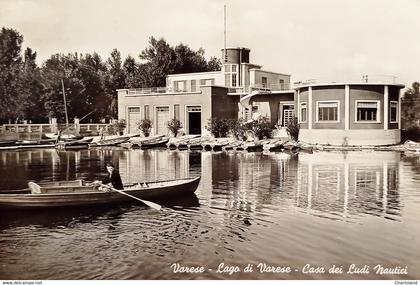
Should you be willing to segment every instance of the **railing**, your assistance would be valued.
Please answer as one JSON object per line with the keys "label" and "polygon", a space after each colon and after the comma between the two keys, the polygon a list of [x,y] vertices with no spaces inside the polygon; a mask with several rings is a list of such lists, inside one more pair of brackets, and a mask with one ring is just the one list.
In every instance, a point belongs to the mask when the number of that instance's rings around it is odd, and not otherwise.
{"label": "railing", "polygon": [[179,94],[191,92],[199,92],[197,91],[189,90],[185,88],[183,89],[175,89],[171,87],[153,87],[149,88],[141,88],[129,89],[127,93],[128,96],[139,95],[148,95],[165,94],[169,94],[167,93],[174,94]]}
{"label": "railing", "polygon": [[371,74],[373,75],[351,76],[340,76],[342,77],[337,76],[334,78],[320,77],[320,78],[304,80],[305,81],[294,82],[294,86],[297,87],[305,85],[317,84],[330,83],[373,83],[396,84],[398,83],[398,77],[393,75],[379,75]]}
{"label": "railing", "polygon": [[[5,124],[0,127],[0,133],[41,133],[39,134],[46,133],[56,133],[60,129],[64,129],[63,125],[55,124]],[[71,130],[75,130],[78,132],[98,132],[102,129],[107,132],[109,131],[112,125],[110,124],[104,124],[102,123],[94,124],[76,124],[71,126]]]}
{"label": "railing", "polygon": [[254,84],[249,86],[243,87],[230,87],[228,91],[228,93],[236,93],[240,94],[241,93],[245,94],[251,93],[251,92],[256,90],[265,91],[289,91],[293,90],[293,85],[290,83],[285,83],[283,84]]}

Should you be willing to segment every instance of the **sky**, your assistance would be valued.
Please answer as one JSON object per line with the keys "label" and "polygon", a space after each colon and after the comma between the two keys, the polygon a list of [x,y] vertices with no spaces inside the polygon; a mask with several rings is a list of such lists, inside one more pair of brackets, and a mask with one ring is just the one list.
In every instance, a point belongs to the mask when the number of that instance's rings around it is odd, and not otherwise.
{"label": "sky", "polygon": [[54,53],[99,53],[104,61],[116,47],[124,58],[129,54],[136,58],[148,44],[149,36],[162,37],[173,46],[183,42],[196,50],[203,47],[206,57],[220,56],[224,43],[223,6],[227,9],[226,34],[227,47],[246,47],[251,49],[250,62],[261,65],[263,69],[292,75],[292,81],[303,81],[314,78],[322,81],[353,80],[367,74],[373,77],[396,76],[398,82],[409,86],[415,81],[420,81],[420,0],[220,0],[71,0],[66,1],[52,0],[0,0],[0,27],[14,28],[24,36],[24,48],[30,47],[37,52],[39,65]]}

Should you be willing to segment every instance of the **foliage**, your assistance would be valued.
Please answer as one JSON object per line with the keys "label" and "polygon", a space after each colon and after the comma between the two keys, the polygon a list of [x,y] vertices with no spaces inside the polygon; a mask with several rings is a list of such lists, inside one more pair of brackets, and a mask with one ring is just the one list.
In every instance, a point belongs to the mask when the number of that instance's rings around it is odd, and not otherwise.
{"label": "foliage", "polygon": [[182,124],[179,120],[174,118],[175,119],[171,119],[173,120],[168,121],[167,126],[169,130],[173,135],[175,137],[176,137],[179,131],[179,130],[183,128]]}
{"label": "foliage", "polygon": [[403,129],[408,128],[412,126],[419,125],[420,121],[420,82],[413,82],[412,87],[405,91],[402,101],[401,108],[401,117]]}
{"label": "foliage", "polygon": [[230,120],[228,119],[211,118],[210,120],[209,118],[206,128],[215,138],[225,137],[228,135],[230,128]]}
{"label": "foliage", "polygon": [[298,122],[298,121],[297,117],[294,117],[289,120],[286,130],[289,136],[293,141],[297,142],[299,137],[300,125]]}
{"label": "foliage", "polygon": [[20,92],[22,84],[21,75],[22,59],[20,54],[23,38],[16,30],[3,28],[0,32],[0,120],[5,121],[7,117],[16,119],[23,115],[22,105],[19,103],[24,101]]}
{"label": "foliage", "polygon": [[93,121],[116,118],[117,112],[117,93],[115,89],[164,86],[166,82],[166,76],[171,73],[183,73],[220,70],[221,62],[216,58],[211,58],[208,62],[204,57],[204,49],[194,51],[183,43],[172,46],[163,39],[150,38],[148,47],[140,52],[139,63],[130,55],[123,60],[119,51],[115,48],[104,62],[96,52],[89,54],[80,54],[76,53],[62,54],[53,54],[38,67],[36,63],[37,53],[28,47],[22,52],[23,36],[13,29],[4,28],[0,29],[0,123],[14,120],[26,119],[35,122],[45,122],[49,118],[56,117],[60,123],[65,119],[63,94],[61,81],[64,81],[68,113],[70,119],[77,117],[81,118],[93,111],[89,118]]}
{"label": "foliage", "polygon": [[152,121],[149,119],[144,119],[138,122],[137,123],[138,127],[143,133],[145,137],[148,137],[150,135],[150,131],[152,126]]}
{"label": "foliage", "polygon": [[413,126],[406,129],[407,130],[402,130],[401,133],[401,142],[405,142],[405,141],[409,140],[417,142],[420,142],[420,127],[416,126]]}
{"label": "foliage", "polygon": [[141,52],[139,56],[145,63],[139,66],[141,77],[140,81],[143,83],[143,87],[165,86],[167,74],[209,71],[220,70],[221,66],[221,62],[212,57],[208,63],[204,57],[204,49],[199,49],[198,51],[194,51],[187,46],[181,43],[174,47],[170,46],[163,38],[159,39],[150,36],[149,42],[149,46]]}
{"label": "foliage", "polygon": [[115,120],[112,125],[112,129],[118,134],[121,134],[124,130],[126,127],[126,121],[124,119],[117,120]]}
{"label": "foliage", "polygon": [[253,121],[246,124],[247,129],[256,137],[261,140],[261,139],[268,138],[272,138],[272,133],[273,131],[268,120],[264,117],[261,118]]}
{"label": "foliage", "polygon": [[246,141],[246,133],[248,128],[243,119],[233,119],[229,120],[229,132],[238,140]]}

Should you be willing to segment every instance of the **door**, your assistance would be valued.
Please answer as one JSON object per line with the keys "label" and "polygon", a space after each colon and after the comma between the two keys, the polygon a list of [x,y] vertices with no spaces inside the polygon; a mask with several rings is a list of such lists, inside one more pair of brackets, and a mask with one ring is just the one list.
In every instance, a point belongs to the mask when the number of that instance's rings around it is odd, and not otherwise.
{"label": "door", "polygon": [[159,135],[163,135],[167,134],[168,130],[167,129],[167,122],[170,120],[169,107],[156,107],[156,134]]}
{"label": "door", "polygon": [[141,120],[140,111],[140,107],[128,107],[128,125],[127,127],[128,133],[132,134],[135,133],[139,133],[139,131],[137,123]]}
{"label": "door", "polygon": [[294,106],[292,105],[284,105],[283,108],[283,114],[282,119],[283,123],[282,126],[287,127],[289,122],[294,116]]}
{"label": "door", "polygon": [[188,134],[201,134],[201,107],[199,106],[191,106],[187,108],[188,130]]}

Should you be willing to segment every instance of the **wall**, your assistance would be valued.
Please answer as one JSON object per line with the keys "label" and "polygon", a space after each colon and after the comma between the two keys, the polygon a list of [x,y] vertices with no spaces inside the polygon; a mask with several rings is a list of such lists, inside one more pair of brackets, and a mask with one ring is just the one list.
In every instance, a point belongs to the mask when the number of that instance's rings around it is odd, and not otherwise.
{"label": "wall", "polygon": [[[127,90],[120,90],[118,93],[118,118],[128,120],[127,109],[129,107],[141,107],[141,117],[144,118],[144,105],[150,105],[150,117],[153,122],[155,122],[156,110],[156,106],[169,106],[170,116],[172,119],[174,116],[174,104],[180,104],[180,120],[185,128],[186,117],[185,112],[187,106],[201,106],[202,129],[202,133],[205,134],[207,133],[202,122],[206,122],[211,116],[211,97],[209,92],[203,92],[180,94],[170,94],[170,93],[155,95],[144,95],[126,96]],[[151,134],[155,134],[155,126],[153,126]],[[205,88],[211,88],[210,86]]]}
{"label": "wall", "polygon": [[[228,89],[223,87],[214,87],[216,86],[211,87],[203,86],[202,89],[203,94],[206,94],[206,96],[211,96],[211,113],[212,117],[223,118],[227,118],[238,119],[238,113],[239,109],[238,105],[239,101],[239,96],[227,95]],[[208,121],[207,120],[203,122],[206,126]]]}
{"label": "wall", "polygon": [[250,69],[250,85],[255,84],[253,85],[261,86],[262,84],[262,77],[266,77],[267,79],[267,87],[270,88],[270,85],[278,86],[279,84],[280,79],[284,80],[284,83],[290,83],[290,76],[266,71],[257,69]]}
{"label": "wall", "polygon": [[314,129],[316,130],[300,129],[299,140],[303,142],[318,144],[343,145],[387,145],[396,144],[400,142],[400,130],[381,130],[373,129],[368,131],[359,129],[360,130],[344,130]]}
{"label": "wall", "polygon": [[[313,129],[344,129],[345,109],[344,90],[344,86],[324,86],[320,87],[312,87],[312,115]],[[331,122],[317,122],[318,113],[317,108],[317,101],[339,101],[339,123]]]}
{"label": "wall", "polygon": [[168,75],[166,79],[166,86],[169,87],[174,87],[174,82],[177,81],[187,81],[186,86],[187,86],[187,90],[191,90],[191,80],[196,80],[196,81],[197,90],[199,90],[200,83],[199,83],[201,79],[214,79],[215,82],[214,85],[224,86],[224,76],[221,71],[217,71],[213,72],[204,72],[196,73],[180,74]]}
{"label": "wall", "polygon": [[278,117],[279,113],[279,106],[280,102],[288,101],[293,102],[294,100],[294,91],[286,93],[278,94],[256,95],[250,100],[250,104],[260,107],[258,111],[263,117],[267,117],[270,121],[270,125],[274,128],[277,123],[279,119]]}
{"label": "wall", "polygon": [[[384,85],[351,85],[350,88],[350,129],[384,129]],[[376,100],[380,101],[379,123],[356,123],[356,118],[355,107],[356,103],[355,100]]]}

